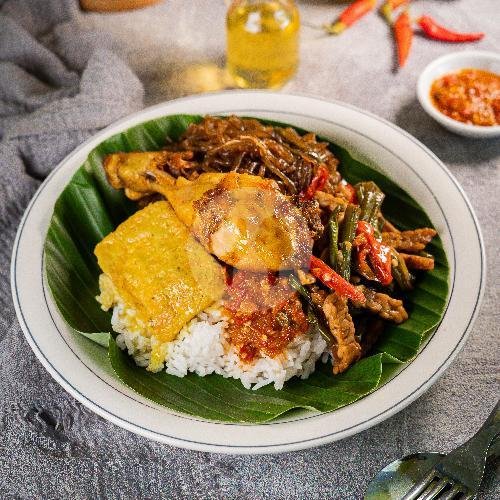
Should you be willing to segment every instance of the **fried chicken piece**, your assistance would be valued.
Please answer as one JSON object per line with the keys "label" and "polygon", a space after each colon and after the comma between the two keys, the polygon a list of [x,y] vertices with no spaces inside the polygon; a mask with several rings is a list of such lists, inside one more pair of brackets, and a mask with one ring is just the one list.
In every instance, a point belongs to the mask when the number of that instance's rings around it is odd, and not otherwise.
{"label": "fried chicken piece", "polygon": [[[298,208],[276,188],[273,181],[246,174],[228,173],[214,188],[207,191],[198,199],[193,202],[194,218],[190,226],[193,233],[206,249],[227,264],[240,269],[258,272],[276,271],[302,268],[307,265],[311,257],[313,240],[306,221]],[[179,210],[179,204],[172,203],[175,211]],[[250,179],[259,185],[248,185]]]}
{"label": "fried chicken piece", "polygon": [[109,184],[116,189],[124,189],[127,197],[132,200],[137,200],[155,193],[159,193],[165,196],[165,186],[174,185],[175,179],[171,173],[177,176],[185,170],[191,168],[192,153],[184,152],[155,151],[151,152],[116,153],[107,155],[104,160],[104,168]]}
{"label": "fried chicken piece", "polygon": [[193,156],[187,153],[160,151],[148,153],[120,153],[106,156],[104,166],[109,183],[116,189],[124,188],[129,199],[138,200],[158,193],[167,198],[174,208],[177,215],[191,230],[195,236],[208,251],[226,263],[237,268],[259,272],[275,271],[305,267],[311,255],[313,242],[306,218],[290,200],[280,192],[275,181],[248,174],[210,172],[202,174],[192,182],[180,176],[176,179],[163,170],[175,160],[178,169]]}
{"label": "fried chicken piece", "polygon": [[381,318],[392,321],[398,324],[407,320],[408,316],[401,300],[393,298],[384,293],[377,292],[363,285],[355,287],[363,293],[366,299],[365,303],[354,302],[354,306],[367,309],[373,313],[378,314]]}
{"label": "fried chicken piece", "polygon": [[435,230],[431,228],[421,228],[419,229],[399,232],[382,232],[382,243],[391,246],[397,250],[400,250],[410,252],[417,252],[423,250],[427,244],[431,241],[433,237],[437,234]]}

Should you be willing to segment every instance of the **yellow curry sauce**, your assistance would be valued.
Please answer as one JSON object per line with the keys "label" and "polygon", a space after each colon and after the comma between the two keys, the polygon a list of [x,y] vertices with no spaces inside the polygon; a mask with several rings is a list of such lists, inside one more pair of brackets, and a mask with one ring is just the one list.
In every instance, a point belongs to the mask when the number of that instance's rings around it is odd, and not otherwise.
{"label": "yellow curry sauce", "polygon": [[[184,325],[200,312],[222,297],[224,290],[224,277],[222,268],[210,254],[194,239],[189,230],[178,218],[167,201],[160,201],[147,206],[130,217],[96,246],[95,251],[100,268],[110,279],[116,291],[128,307],[135,309],[138,321],[144,326],[144,335],[155,338],[162,343],[173,340]],[[101,295],[101,302],[106,309],[112,298]]]}
{"label": "yellow curry sauce", "polygon": [[430,93],[432,102],[439,111],[452,119],[465,123],[482,126],[500,125],[500,75],[483,70],[467,68],[455,73],[450,73],[434,81]]}

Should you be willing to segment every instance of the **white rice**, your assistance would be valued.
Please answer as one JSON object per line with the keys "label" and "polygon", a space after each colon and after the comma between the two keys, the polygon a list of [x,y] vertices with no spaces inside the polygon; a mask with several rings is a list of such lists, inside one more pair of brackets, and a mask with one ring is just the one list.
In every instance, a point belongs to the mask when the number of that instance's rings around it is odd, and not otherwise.
{"label": "white rice", "polygon": [[[277,390],[282,389],[285,382],[295,375],[305,379],[314,371],[316,362],[326,350],[326,343],[319,333],[308,333],[295,337],[281,354],[273,358],[266,356],[261,357],[250,363],[242,363],[235,349],[226,341],[227,320],[220,307],[212,307],[202,312],[183,327],[175,340],[158,345],[159,341],[155,338],[149,338],[141,334],[142,326],[135,318],[135,311],[127,308],[116,295],[112,318],[112,329],[119,333],[116,340],[119,347],[128,351],[138,365],[153,371],[165,369],[167,373],[183,378],[188,372],[193,372],[202,377],[213,373],[240,380],[244,387],[256,389],[272,383]],[[162,362],[153,366],[151,361],[152,348],[161,353]]]}

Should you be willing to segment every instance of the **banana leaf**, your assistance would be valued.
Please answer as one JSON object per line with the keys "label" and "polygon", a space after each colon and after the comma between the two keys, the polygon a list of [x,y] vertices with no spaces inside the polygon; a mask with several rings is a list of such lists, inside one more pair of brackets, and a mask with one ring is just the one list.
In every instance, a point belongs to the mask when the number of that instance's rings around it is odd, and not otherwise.
{"label": "banana leaf", "polygon": [[[270,385],[255,391],[245,389],[239,381],[215,375],[200,377],[194,374],[179,378],[163,372],[154,374],[136,366],[131,357],[118,348],[111,330],[109,313],[101,310],[97,302],[99,269],[93,251],[96,244],[137,209],[135,204],[126,199],[122,192],[112,189],[106,181],[102,165],[104,154],[115,152],[159,150],[166,142],[178,139],[190,123],[200,121],[200,116],[176,115],[164,117],[143,123],[104,141],[91,152],[86,161],[75,174],[56,202],[45,243],[45,267],[48,284],[61,315],[77,335],[81,334],[108,351],[107,359],[119,379],[139,394],[174,411],[216,421],[258,423],[270,421],[288,412],[301,409],[328,412],[349,404],[371,393],[392,378],[406,364],[414,358],[442,317],[448,297],[448,265],[440,238],[435,238],[428,248],[435,257],[435,269],[421,276],[415,289],[404,298],[410,317],[403,325],[389,325],[369,356],[359,361],[341,375],[332,376],[329,366],[318,363],[316,371],[306,380],[294,378],[286,383],[283,390],[277,391]],[[353,184],[363,180],[373,180],[385,192],[384,215],[402,229],[433,225],[416,201],[383,174],[357,160],[348,151],[330,142],[331,151],[340,159],[340,170],[345,179]],[[96,356],[96,363],[102,362],[102,356]]]}

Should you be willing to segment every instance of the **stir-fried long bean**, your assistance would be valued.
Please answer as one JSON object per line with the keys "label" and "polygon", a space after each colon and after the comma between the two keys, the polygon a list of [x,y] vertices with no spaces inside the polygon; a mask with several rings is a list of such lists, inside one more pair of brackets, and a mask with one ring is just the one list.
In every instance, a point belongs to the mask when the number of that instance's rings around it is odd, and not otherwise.
{"label": "stir-fried long bean", "polygon": [[329,256],[330,266],[334,269],[338,271],[338,252],[339,230],[338,217],[341,207],[337,206],[333,211],[330,216],[328,223],[330,241],[329,250]]}
{"label": "stir-fried long bean", "polygon": [[359,182],[355,187],[357,196],[361,211],[360,219],[369,223],[376,229],[378,229],[377,220],[381,205],[385,197],[384,194],[373,181],[369,181],[367,182]]}
{"label": "stir-fried long bean", "polygon": [[293,274],[289,274],[289,285],[303,298],[307,305],[307,309],[308,319],[310,323],[321,335],[328,344],[332,345],[333,339],[327,328],[320,323],[320,313],[319,309],[313,301],[310,294],[307,290],[298,280]]}
{"label": "stir-fried long bean", "polygon": [[307,313],[308,321],[312,329],[320,333],[320,334],[327,344],[330,345],[333,343],[333,339],[329,332],[321,325],[317,316],[312,307],[309,304],[307,307]]}
{"label": "stir-fried long bean", "polygon": [[352,241],[356,234],[357,223],[360,218],[360,208],[353,204],[349,204],[346,208],[344,217],[339,237],[341,242],[344,241]]}
{"label": "stir-fried long bean", "polygon": [[360,208],[350,203],[346,208],[343,222],[340,233],[340,249],[342,257],[339,264],[338,269],[339,274],[346,280],[349,281],[350,277],[351,263],[352,243],[355,237],[357,224],[360,217]]}
{"label": "stir-fried long bean", "polygon": [[290,287],[296,291],[307,303],[309,305],[314,308],[315,306],[314,302],[313,302],[310,294],[304,286],[302,285],[294,274],[290,274],[289,277],[289,283]]}
{"label": "stir-fried long bean", "polygon": [[405,261],[396,250],[393,249],[392,252],[393,257],[392,262],[392,272],[395,280],[399,287],[404,291],[408,291],[413,289],[413,277],[410,273],[406,265]]}

